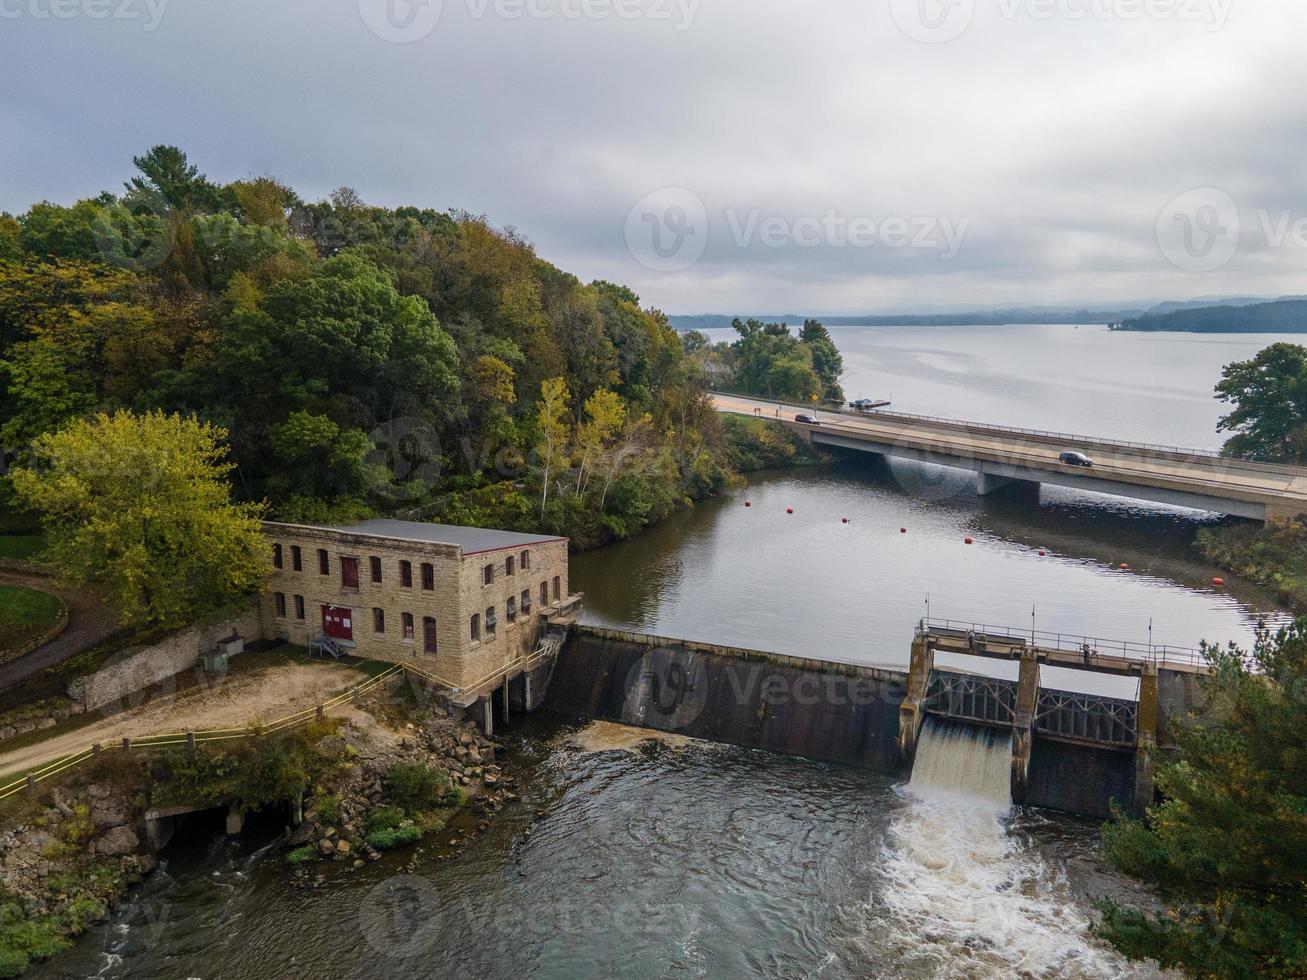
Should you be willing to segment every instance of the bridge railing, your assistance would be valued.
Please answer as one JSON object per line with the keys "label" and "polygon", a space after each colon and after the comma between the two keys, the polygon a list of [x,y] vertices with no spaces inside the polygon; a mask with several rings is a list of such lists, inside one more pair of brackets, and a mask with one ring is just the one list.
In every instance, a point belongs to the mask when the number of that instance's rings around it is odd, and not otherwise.
{"label": "bridge railing", "polygon": [[878,409],[858,410],[843,405],[836,407],[826,403],[816,405],[797,403],[756,394],[713,388],[713,393],[725,396],[738,397],[787,407],[806,412],[819,411],[859,418],[876,416],[949,425],[972,429],[981,428],[992,431],[1060,440],[1073,443],[1108,446],[1146,451],[1154,451],[1214,458],[1221,458],[1219,450],[1157,444],[1021,427]]}
{"label": "bridge railing", "polygon": [[1118,657],[1162,666],[1169,663],[1195,667],[1206,666],[1208,662],[1201,650],[1102,638],[1083,635],[996,626],[972,622],[946,619],[925,618],[919,621],[917,628],[918,635],[936,632],[947,632],[965,636],[973,633],[978,638],[993,638],[1011,642],[1015,645],[1080,654],[1087,648],[1093,655]]}

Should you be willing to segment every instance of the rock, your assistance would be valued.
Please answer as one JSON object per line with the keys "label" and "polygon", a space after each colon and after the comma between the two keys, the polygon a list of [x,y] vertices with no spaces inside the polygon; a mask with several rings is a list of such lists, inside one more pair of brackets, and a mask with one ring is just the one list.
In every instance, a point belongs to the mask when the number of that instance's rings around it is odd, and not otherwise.
{"label": "rock", "polygon": [[365,862],[362,858],[354,860],[352,867],[356,869],[364,867]]}
{"label": "rock", "polygon": [[130,818],[129,810],[124,800],[118,799],[107,799],[96,803],[92,808],[91,821],[97,830],[104,830],[126,824]]}
{"label": "rock", "polygon": [[351,850],[351,846],[348,840],[342,839],[337,842],[335,850],[342,855],[348,855]]}
{"label": "rock", "polygon": [[314,822],[305,820],[299,827],[292,831],[288,838],[288,844],[293,847],[301,846],[313,839],[319,826]]}
{"label": "rock", "polygon": [[317,847],[320,854],[324,856],[330,855],[334,850],[332,843],[328,840],[323,839],[319,841]]}
{"label": "rock", "polygon": [[139,839],[131,829],[125,826],[118,826],[111,829],[95,842],[95,852],[101,856],[121,856],[130,854],[136,851],[139,846]]}
{"label": "rock", "polygon": [[337,831],[335,827],[328,826],[322,829],[321,836],[325,840],[329,840],[337,834]]}
{"label": "rock", "polygon": [[37,730],[44,730],[55,727],[57,723],[55,719],[51,717],[40,719],[37,724]]}
{"label": "rock", "polygon": [[17,729],[11,724],[0,729],[0,741],[6,740],[12,738],[18,734]]}
{"label": "rock", "polygon": [[484,777],[483,781],[487,787],[494,787],[499,781],[498,777],[492,773],[487,773]]}
{"label": "rock", "polygon": [[90,784],[86,789],[86,793],[89,798],[93,800],[102,800],[108,798],[112,793],[112,789],[106,785],[100,784]]}

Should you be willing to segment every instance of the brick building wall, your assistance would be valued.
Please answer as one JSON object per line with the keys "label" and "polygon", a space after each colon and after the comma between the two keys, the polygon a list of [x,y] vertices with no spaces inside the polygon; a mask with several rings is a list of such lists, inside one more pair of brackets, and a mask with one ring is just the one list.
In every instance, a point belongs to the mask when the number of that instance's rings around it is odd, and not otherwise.
{"label": "brick building wall", "polygon": [[[283,637],[301,645],[323,630],[323,605],[351,609],[353,655],[392,662],[412,661],[450,685],[469,693],[500,677],[504,670],[534,651],[538,639],[541,587],[547,591],[549,605],[569,597],[567,540],[542,539],[488,551],[465,554],[455,545],[308,526],[269,523],[264,526],[271,547],[281,546],[280,568],[275,568],[263,585],[262,630],[264,637]],[[359,586],[350,589],[343,584],[343,560],[357,560]],[[425,650],[424,619],[435,619],[437,648],[434,656]],[[413,636],[405,638],[403,614],[412,616]],[[402,562],[411,563],[411,585],[404,585]],[[521,613],[522,592],[530,593],[530,613]],[[495,610],[495,629],[488,627],[487,609]],[[321,572],[319,550],[326,551],[326,575]],[[374,581],[373,559],[379,563],[380,581]],[[509,597],[517,608],[515,618],[509,619]],[[297,596],[303,599],[303,617],[297,616]],[[295,569],[294,548],[299,547],[300,569]],[[475,614],[480,638],[472,638]],[[493,569],[490,583],[485,582],[486,566]],[[425,578],[423,565],[431,565],[430,580]],[[381,623],[375,621],[375,610],[381,610]]]}

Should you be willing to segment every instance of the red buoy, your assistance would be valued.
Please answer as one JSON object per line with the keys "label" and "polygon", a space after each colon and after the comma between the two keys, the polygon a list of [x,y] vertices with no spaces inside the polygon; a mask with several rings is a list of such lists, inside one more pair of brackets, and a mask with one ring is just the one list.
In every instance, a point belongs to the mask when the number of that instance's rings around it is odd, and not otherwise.
{"label": "red buoy", "polygon": [[849,519],[846,517],[841,519],[843,524],[848,524],[850,523]]}
{"label": "red buoy", "polygon": [[1224,587],[1226,583],[1224,579],[1219,577],[1217,577],[1212,579],[1212,584],[1217,587]]}
{"label": "red buoy", "polygon": [[747,508],[751,507],[751,501],[747,500],[744,502],[744,506]]}
{"label": "red buoy", "polygon": [[903,527],[899,529],[901,534],[906,534],[907,532],[907,527]]}
{"label": "red buoy", "polygon": [[1042,557],[1046,556],[1047,553],[1045,549],[1039,549],[1038,554]]}
{"label": "red buoy", "polygon": [[791,507],[786,510],[787,514],[791,514],[791,516],[794,512],[793,508]]}
{"label": "red buoy", "polygon": [[970,537],[965,537],[963,542],[967,545],[973,544],[973,539]]}
{"label": "red buoy", "polygon": [[1121,563],[1118,567],[1122,570],[1129,570],[1130,567],[1128,563]]}

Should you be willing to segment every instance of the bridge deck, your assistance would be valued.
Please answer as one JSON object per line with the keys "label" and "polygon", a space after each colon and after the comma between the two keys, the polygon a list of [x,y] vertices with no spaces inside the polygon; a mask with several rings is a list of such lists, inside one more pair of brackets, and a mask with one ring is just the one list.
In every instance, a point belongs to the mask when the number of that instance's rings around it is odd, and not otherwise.
{"label": "bridge deck", "polygon": [[[995,478],[1050,483],[1218,511],[1256,519],[1285,518],[1307,511],[1307,468],[1226,459],[1209,452],[1126,443],[881,412],[832,412],[780,407],[779,418],[817,444],[849,448],[970,469]],[[777,418],[778,403],[731,395],[717,395],[713,397],[718,411]],[[1082,451],[1095,459],[1092,469],[1063,465],[1057,457],[1064,450]],[[794,414],[804,411],[818,419],[818,426],[793,423]]]}
{"label": "bridge deck", "polygon": [[1204,674],[1209,672],[1208,664],[1198,651],[1158,646],[1151,647],[1127,642],[1066,635],[1036,633],[1032,640],[1011,630],[943,621],[927,621],[918,626],[917,635],[931,641],[935,651],[983,657],[1000,660],[1019,661],[1026,650],[1034,650],[1040,664],[1123,676],[1139,676],[1145,665],[1151,664],[1181,673]]}

